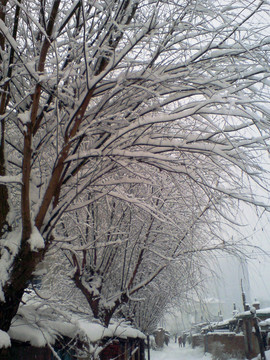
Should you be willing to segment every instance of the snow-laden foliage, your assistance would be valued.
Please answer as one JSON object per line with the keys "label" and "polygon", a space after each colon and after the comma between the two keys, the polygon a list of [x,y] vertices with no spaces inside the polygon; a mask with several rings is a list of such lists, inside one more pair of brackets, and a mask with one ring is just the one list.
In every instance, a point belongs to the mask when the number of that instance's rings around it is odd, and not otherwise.
{"label": "snow-laden foliage", "polygon": [[[218,240],[218,234],[215,230],[215,219],[210,211],[209,199],[199,190],[194,194],[188,184],[177,184],[173,176],[165,176],[153,170],[147,184],[135,183],[135,178],[133,184],[119,184],[120,180],[114,178],[113,190],[107,195],[93,203],[89,193],[86,200],[79,197],[78,205],[73,208],[56,228],[54,232],[54,241],[55,247],[62,250],[66,255],[75,271],[71,274],[77,287],[81,289],[87,300],[93,313],[94,317],[108,324],[112,315],[124,303],[129,303],[134,299],[139,299],[139,307],[144,305],[149,299],[150,293],[156,293],[157,302],[162,302],[159,315],[165,309],[167,297],[170,288],[171,298],[177,294],[171,289],[179,287],[183,298],[188,291],[199,282],[198,272],[191,269],[196,268],[201,260],[199,254],[204,251],[230,248],[231,244]],[[148,290],[144,290],[158,275],[160,279],[152,285]],[[135,315],[135,305],[128,317]],[[134,320],[141,328],[145,328],[140,321]],[[65,242],[60,236],[65,231]],[[150,182],[156,177],[154,187]],[[160,274],[165,271],[165,275],[160,278]],[[154,288],[164,288],[155,292]],[[158,311],[156,311],[155,322],[158,317]],[[87,204],[82,208],[81,203]]]}
{"label": "snow-laden foliage", "polygon": [[[155,193],[141,201],[142,190],[134,194],[124,184],[136,184],[143,189],[148,186],[154,190],[157,177],[172,174],[171,187],[174,194],[174,180],[182,189],[182,202],[187,201],[183,211],[188,219],[184,229],[193,229],[197,221],[208,209],[220,211],[220,204],[227,199],[241,200],[269,208],[263,193],[266,175],[263,171],[264,152],[269,150],[269,37],[267,31],[269,17],[267,2],[256,0],[223,2],[207,0],[153,1],[125,0],[121,1],[61,0],[34,1],[1,0],[0,13],[0,118],[1,122],[0,165],[0,218],[1,252],[0,266],[5,275],[2,285],[0,308],[0,328],[6,332],[35,269],[54,240],[54,230],[58,238],[62,226],[62,241],[73,254],[74,266],[79,269],[79,260],[72,247],[66,212],[75,213],[85,221],[85,215],[79,215],[97,202],[117,200],[121,205],[120,218],[125,205],[129,205],[128,216],[137,219],[139,208],[148,219],[165,222],[166,214],[160,210],[160,200],[155,198]],[[166,242],[171,250],[176,246],[170,231],[156,241],[161,244]],[[96,295],[101,282],[96,272],[89,290]],[[149,247],[154,259],[167,257],[163,248],[153,249]],[[133,221],[127,233],[127,248],[136,234]],[[111,241],[125,249],[124,238],[110,236],[106,241]],[[129,257],[146,251],[133,246],[126,251]],[[189,214],[189,200],[191,192],[199,198]],[[16,238],[10,232],[22,233],[16,247],[7,240]],[[168,227],[178,221],[177,217],[167,214]],[[255,184],[262,189],[256,194],[251,191]],[[139,225],[142,235],[146,234],[146,229]],[[174,256],[183,254],[177,247]],[[109,260],[104,253],[104,265]],[[132,276],[128,279],[136,286]]]}

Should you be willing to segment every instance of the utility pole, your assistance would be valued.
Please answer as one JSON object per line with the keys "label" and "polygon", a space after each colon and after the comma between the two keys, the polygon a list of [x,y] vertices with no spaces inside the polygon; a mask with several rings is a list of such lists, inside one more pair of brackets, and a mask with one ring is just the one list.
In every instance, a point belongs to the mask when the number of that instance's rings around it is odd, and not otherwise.
{"label": "utility pole", "polygon": [[[244,318],[243,321],[243,329],[245,342],[245,346],[246,356],[248,357],[252,352],[252,327],[250,321],[247,320],[249,319]],[[249,306],[246,302],[246,298],[245,293],[243,287],[242,279],[241,278],[241,283],[242,299],[244,311],[248,311],[249,310]]]}
{"label": "utility pole", "polygon": [[245,293],[243,289],[243,285],[242,280],[241,278],[241,285],[242,295],[242,299],[244,311],[248,311],[249,310],[249,306],[246,302],[246,298]]}
{"label": "utility pole", "polygon": [[[250,308],[248,304],[246,303],[246,299],[245,294],[243,289],[242,278],[241,280],[242,299],[244,310],[246,311],[250,310],[251,315],[254,328],[255,328],[255,334],[257,338],[259,346],[261,356],[261,360],[266,360],[263,342],[260,329],[258,324],[258,320],[256,316],[256,309],[253,307]],[[251,324],[250,326],[248,322],[246,322],[246,333],[248,345],[248,350],[251,351]]]}
{"label": "utility pole", "polygon": [[255,334],[257,338],[259,346],[261,356],[261,360],[266,360],[264,348],[264,346],[261,334],[260,328],[258,324],[258,319],[256,316],[256,310],[253,306],[250,310],[253,320],[253,325],[255,329]]}
{"label": "utility pole", "polygon": [[147,338],[147,348],[148,360],[150,360],[150,337],[148,333]]}

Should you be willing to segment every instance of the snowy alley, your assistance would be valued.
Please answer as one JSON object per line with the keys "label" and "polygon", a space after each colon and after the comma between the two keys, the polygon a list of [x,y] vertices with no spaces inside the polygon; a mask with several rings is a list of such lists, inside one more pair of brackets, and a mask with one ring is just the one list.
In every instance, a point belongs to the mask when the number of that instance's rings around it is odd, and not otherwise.
{"label": "snowy alley", "polygon": [[[210,354],[204,354],[202,348],[197,348],[193,349],[189,346],[188,346],[184,348],[180,347],[179,349],[178,344],[172,343],[170,343],[168,347],[164,347],[164,349],[160,351],[156,351],[152,350],[151,352],[150,359],[153,360],[214,360]],[[267,353],[266,351],[267,360],[270,360],[270,351],[268,351]],[[238,359],[229,358],[231,359],[226,359],[229,360],[236,360]]]}
{"label": "snowy alley", "polygon": [[193,349],[189,346],[188,346],[184,348],[183,347],[179,348],[178,344],[172,343],[170,343],[169,346],[164,347],[164,349],[160,351],[156,351],[152,350],[151,353],[151,360],[197,360],[202,359],[207,360],[211,360],[211,356],[210,354],[204,355],[203,350],[202,348]]}
{"label": "snowy alley", "polygon": [[[230,356],[252,358],[270,347],[270,158],[270,0],[30,0],[0,0],[0,360],[75,360],[80,359],[103,360],[143,360],[149,335],[150,344],[164,350],[151,352],[151,360],[231,360]],[[193,346],[205,346],[206,355],[203,349],[179,348],[174,342],[175,335],[183,340],[187,336]],[[162,347],[171,338],[171,345]]]}

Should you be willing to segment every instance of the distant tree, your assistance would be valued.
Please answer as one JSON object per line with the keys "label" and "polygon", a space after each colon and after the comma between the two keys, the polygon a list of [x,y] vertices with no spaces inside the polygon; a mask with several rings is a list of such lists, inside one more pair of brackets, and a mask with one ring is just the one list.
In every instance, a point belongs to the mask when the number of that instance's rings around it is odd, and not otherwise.
{"label": "distant tree", "polygon": [[[141,165],[145,169],[157,168],[159,172],[179,174],[182,184],[187,182],[200,188],[211,203],[222,194],[226,197],[265,206],[262,200],[250,193],[249,185],[257,184],[263,187],[262,152],[268,150],[269,130],[269,110],[267,106],[269,97],[269,37],[264,31],[269,22],[268,4],[264,1],[239,1],[222,4],[218,2],[193,0],[175,1],[148,1],[126,0],[120,1],[52,0],[42,1],[0,0],[0,62],[1,86],[0,113],[1,127],[0,160],[0,214],[1,254],[0,329],[7,331],[37,264],[41,261],[54,239],[55,228],[63,221],[66,212],[79,204],[76,199],[90,197],[82,207],[105,196],[108,191],[116,197],[111,188],[114,176],[121,175],[117,182],[134,182],[134,171],[142,183],[146,179],[139,173]],[[125,194],[121,193],[117,196],[128,201]]]}
{"label": "distant tree", "polygon": [[[219,248],[225,249],[223,241],[213,241],[213,234],[208,230],[213,227],[207,213],[210,207],[207,197],[200,196],[199,188],[195,196],[186,184],[178,188],[170,183],[171,176],[165,178],[157,172],[158,179],[154,180],[153,170],[151,179],[157,184],[153,187],[149,179],[149,184],[134,183],[122,185],[117,180],[111,191],[107,188],[108,194],[101,199],[91,203],[89,199],[85,208],[81,209],[81,201],[71,209],[71,217],[57,226],[54,233],[56,242],[60,239],[58,246],[65,251],[74,269],[73,278],[77,287],[83,292],[95,317],[107,326],[115,311],[135,297],[145,293],[141,289],[148,289],[148,285],[163,272],[163,285],[167,288],[165,278],[171,279],[169,286],[181,285],[189,279],[191,285],[198,279],[187,271],[197,254],[204,250],[211,250]],[[65,243],[61,242],[62,229],[65,228]],[[182,285],[182,295],[187,291]],[[171,275],[171,268],[175,268],[175,272]],[[181,193],[185,188],[185,196]],[[200,207],[197,202],[200,197]],[[205,226],[207,221],[209,226]]]}
{"label": "distant tree", "polygon": [[193,254],[193,256],[188,258],[179,258],[179,261],[172,264],[146,287],[141,290],[133,299],[131,298],[127,304],[122,307],[119,313],[132,322],[145,333],[151,334],[154,331],[164,318],[166,314],[170,314],[173,307],[174,312],[183,311],[186,305],[190,303],[191,298],[201,286],[203,279],[203,274],[200,270],[202,265],[202,260],[198,254]]}

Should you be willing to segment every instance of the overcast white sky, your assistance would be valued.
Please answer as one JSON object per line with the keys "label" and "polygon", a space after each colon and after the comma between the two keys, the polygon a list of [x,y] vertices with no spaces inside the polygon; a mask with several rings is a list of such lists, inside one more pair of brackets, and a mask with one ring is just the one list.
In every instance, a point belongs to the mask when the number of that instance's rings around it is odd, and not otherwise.
{"label": "overcast white sky", "polygon": [[231,256],[227,255],[221,256],[217,259],[219,264],[220,270],[219,274],[220,278],[215,281],[215,287],[213,289],[219,299],[227,303],[225,307],[225,317],[231,314],[233,303],[235,302],[238,309],[242,311],[241,284],[241,279],[243,280],[244,290],[246,292],[247,302],[252,303],[255,298],[260,301],[262,306],[270,306],[270,284],[269,280],[270,270],[270,214],[265,213],[258,220],[257,215],[248,209],[245,217],[250,225],[245,226],[242,230],[243,236],[246,236],[251,244],[259,248],[250,248],[248,257],[238,260]]}

